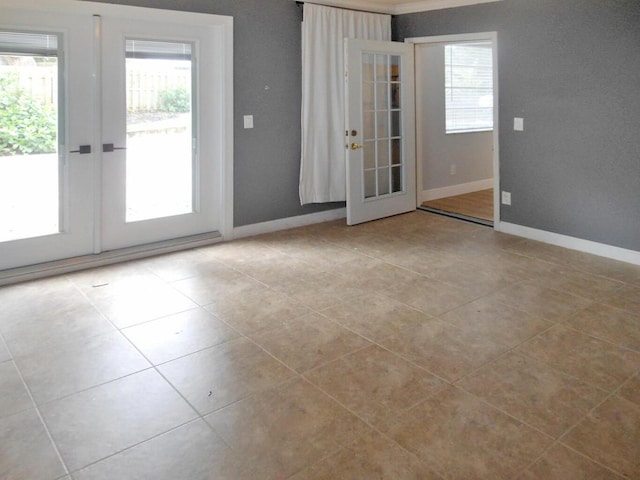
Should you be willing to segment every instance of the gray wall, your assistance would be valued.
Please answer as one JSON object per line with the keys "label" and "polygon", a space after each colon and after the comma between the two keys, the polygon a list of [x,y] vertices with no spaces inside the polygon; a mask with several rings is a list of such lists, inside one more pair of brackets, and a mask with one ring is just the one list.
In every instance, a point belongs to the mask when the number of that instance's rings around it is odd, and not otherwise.
{"label": "gray wall", "polygon": [[[394,39],[401,40],[408,37],[489,31],[498,31],[500,106],[500,166],[501,188],[512,193],[512,207],[502,207],[501,217],[504,221],[634,250],[640,251],[640,5],[637,0],[504,0],[500,2],[398,16],[394,22]],[[525,132],[513,132],[513,119],[517,116],[524,117]]]}
{"label": "gray wall", "polygon": [[[474,132],[451,134],[445,134],[445,102],[444,44],[428,45],[416,45],[416,94],[419,116],[417,123],[422,155],[417,161],[422,162],[422,190],[428,190],[484,180],[493,178],[493,132]],[[450,164],[456,165],[457,174],[450,175]]]}
{"label": "gray wall", "polygon": [[[326,204],[301,207],[298,194],[300,164],[301,38],[302,10],[291,0],[94,0],[110,3],[234,16],[234,130],[234,225],[239,226],[316,212],[344,206],[343,203]],[[243,118],[244,114],[254,114],[254,130],[243,130]]]}

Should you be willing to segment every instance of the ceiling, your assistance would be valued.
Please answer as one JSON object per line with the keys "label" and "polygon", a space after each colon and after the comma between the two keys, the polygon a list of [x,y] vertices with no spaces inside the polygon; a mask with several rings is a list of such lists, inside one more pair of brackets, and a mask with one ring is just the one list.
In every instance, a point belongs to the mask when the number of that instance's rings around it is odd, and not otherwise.
{"label": "ceiling", "polygon": [[313,3],[370,11],[393,14],[400,14],[454,7],[498,1],[501,0],[309,0]]}

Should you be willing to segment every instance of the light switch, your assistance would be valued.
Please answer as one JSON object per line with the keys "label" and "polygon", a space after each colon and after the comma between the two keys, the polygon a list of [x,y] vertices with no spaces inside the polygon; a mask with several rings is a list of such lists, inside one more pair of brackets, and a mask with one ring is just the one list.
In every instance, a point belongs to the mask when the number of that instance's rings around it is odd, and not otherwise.
{"label": "light switch", "polygon": [[514,130],[517,131],[524,131],[523,118],[515,117],[514,120]]}
{"label": "light switch", "polygon": [[246,129],[250,129],[254,128],[254,126],[253,115],[245,115],[244,118],[244,128]]}

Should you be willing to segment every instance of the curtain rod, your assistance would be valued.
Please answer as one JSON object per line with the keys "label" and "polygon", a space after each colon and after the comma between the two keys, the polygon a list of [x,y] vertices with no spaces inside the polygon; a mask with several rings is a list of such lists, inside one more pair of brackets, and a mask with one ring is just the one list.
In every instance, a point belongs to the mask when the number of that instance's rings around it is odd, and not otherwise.
{"label": "curtain rod", "polygon": [[[377,12],[359,9],[350,8],[331,5],[320,5],[322,6],[326,6],[328,7],[340,9],[354,11],[368,13],[372,13],[384,15],[388,15],[392,16],[393,15],[381,12]],[[304,8],[305,1],[296,1],[296,3],[299,7]],[[315,2],[311,2],[309,3],[313,3]]]}

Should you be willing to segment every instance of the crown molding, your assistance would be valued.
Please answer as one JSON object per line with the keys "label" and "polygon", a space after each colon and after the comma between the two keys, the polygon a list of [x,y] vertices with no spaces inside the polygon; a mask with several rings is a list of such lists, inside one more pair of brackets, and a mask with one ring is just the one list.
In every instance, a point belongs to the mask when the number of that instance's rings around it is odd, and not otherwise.
{"label": "crown molding", "polygon": [[330,6],[381,13],[396,15],[426,11],[464,6],[498,1],[502,0],[418,0],[408,1],[395,5],[387,4],[383,4],[369,0],[313,0],[308,3],[313,3]]}

